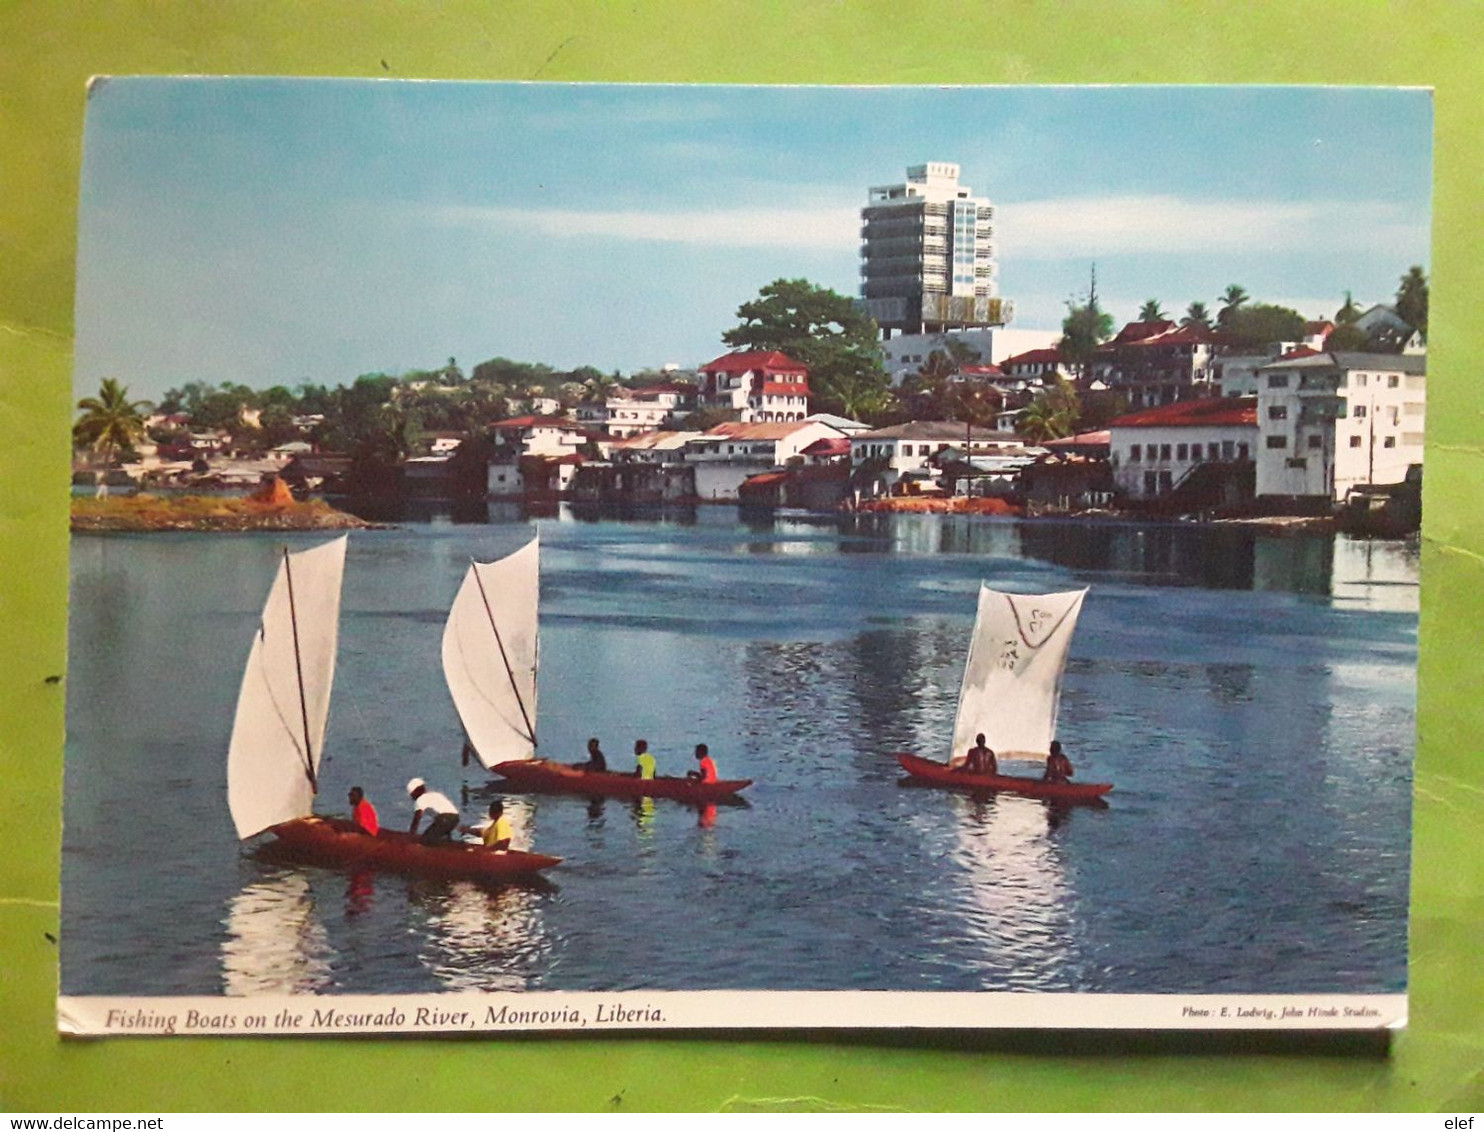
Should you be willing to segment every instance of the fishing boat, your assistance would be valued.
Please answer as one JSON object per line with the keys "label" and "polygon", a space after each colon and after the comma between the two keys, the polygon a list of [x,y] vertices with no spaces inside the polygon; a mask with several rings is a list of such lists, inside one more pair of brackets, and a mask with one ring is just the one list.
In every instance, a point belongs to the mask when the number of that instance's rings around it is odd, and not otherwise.
{"label": "fishing boat", "polygon": [[340,601],[347,540],[345,536],[311,549],[292,553],[285,550],[253,641],[240,690],[228,754],[228,801],[236,832],[243,841],[265,832],[274,835],[273,849],[313,864],[364,866],[435,876],[495,880],[526,876],[559,863],[559,858],[515,851],[501,852],[470,844],[425,845],[409,834],[383,830],[374,837],[361,832],[349,821],[313,815],[337,652]]}
{"label": "fishing boat", "polygon": [[490,563],[471,562],[449,614],[443,638],[442,653],[446,682],[466,733],[466,746],[485,768],[502,777],[514,790],[575,794],[593,797],[660,797],[701,804],[730,798],[751,784],[751,780],[700,781],[682,777],[641,778],[624,774],[583,771],[573,766],[537,757],[537,693],[539,658],[539,541],[538,537],[506,557]]}
{"label": "fishing boat", "polygon": [[1045,764],[1055,732],[1063,677],[1071,641],[1087,590],[1035,595],[1010,594],[981,585],[975,626],[966,663],[948,762],[938,762],[903,752],[895,757],[914,782],[973,791],[1009,792],[1062,801],[1090,801],[1112,790],[1112,784],[1046,780],[1041,776],[971,773],[960,768],[980,733],[998,761],[1033,760]]}

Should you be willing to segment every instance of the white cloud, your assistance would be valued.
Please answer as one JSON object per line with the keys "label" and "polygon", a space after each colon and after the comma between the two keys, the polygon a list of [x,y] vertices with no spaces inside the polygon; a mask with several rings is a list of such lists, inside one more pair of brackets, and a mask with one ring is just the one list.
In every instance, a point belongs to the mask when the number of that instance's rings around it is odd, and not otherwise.
{"label": "white cloud", "polygon": [[854,249],[859,240],[859,212],[848,208],[741,208],[681,211],[599,210],[454,207],[439,210],[438,218],[445,223],[524,231],[554,238],[599,238],[720,247],[767,247],[829,250]]}
{"label": "white cloud", "polygon": [[1278,251],[1299,253],[1339,250],[1362,244],[1366,249],[1400,257],[1425,255],[1428,245],[1428,221],[1394,204],[1360,201],[1251,201],[1195,200],[1163,195],[1132,195],[1107,197],[1066,198],[998,204],[996,217],[1001,259],[1050,260],[1119,254],[1261,253]]}

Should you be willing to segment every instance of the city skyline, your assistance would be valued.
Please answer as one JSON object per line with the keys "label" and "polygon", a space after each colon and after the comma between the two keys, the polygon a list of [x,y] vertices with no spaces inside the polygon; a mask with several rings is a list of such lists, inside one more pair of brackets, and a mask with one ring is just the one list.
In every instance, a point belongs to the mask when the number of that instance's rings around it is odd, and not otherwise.
{"label": "city skyline", "polygon": [[503,357],[567,368],[591,363],[605,370],[700,364],[718,355],[737,308],[775,278],[805,278],[854,297],[859,291],[860,212],[871,186],[901,181],[907,167],[932,160],[959,164],[963,182],[995,205],[999,294],[1015,303],[1014,328],[1057,329],[1068,301],[1084,294],[1095,261],[1102,306],[1123,323],[1150,297],[1174,315],[1239,283],[1257,300],[1291,305],[1312,319],[1332,315],[1350,289],[1362,305],[1390,300],[1404,271],[1429,262],[1431,93],[1359,88],[865,88],[535,85],[335,80],[101,79],[90,94],[79,226],[76,388],[89,392],[110,375],[148,399],[186,381],[335,385],[365,374]]}

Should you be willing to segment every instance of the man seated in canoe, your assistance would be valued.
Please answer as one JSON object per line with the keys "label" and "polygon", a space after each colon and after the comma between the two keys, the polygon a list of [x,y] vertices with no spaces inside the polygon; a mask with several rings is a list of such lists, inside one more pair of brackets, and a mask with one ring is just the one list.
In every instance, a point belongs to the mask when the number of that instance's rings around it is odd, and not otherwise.
{"label": "man seated in canoe", "polygon": [[636,766],[631,776],[644,780],[653,780],[656,775],[656,761],[654,757],[648,750],[647,741],[641,739],[636,741],[634,747]]}
{"label": "man seated in canoe", "polygon": [[1054,783],[1066,783],[1074,775],[1073,767],[1068,758],[1064,753],[1060,742],[1053,740],[1051,744],[1043,780]]}
{"label": "man seated in canoe", "polygon": [[512,836],[512,829],[508,818],[504,816],[503,800],[497,799],[491,803],[488,811],[490,822],[479,827],[462,827],[464,831],[479,836],[484,846],[498,852],[505,852],[511,848]]}
{"label": "man seated in canoe", "polygon": [[975,746],[969,749],[964,760],[954,769],[963,773],[994,775],[998,773],[995,753],[986,745],[984,733],[975,735]]}
{"label": "man seated in canoe", "polygon": [[379,834],[379,823],[376,811],[370,802],[365,799],[363,789],[358,785],[349,790],[349,801],[352,812],[352,821],[359,832],[374,837]]}
{"label": "man seated in canoe", "polygon": [[698,763],[698,769],[686,772],[686,778],[693,781],[706,782],[714,782],[718,780],[718,774],[714,763],[709,754],[708,746],[703,743],[696,746],[694,756]]}
{"label": "man seated in canoe", "polygon": [[606,758],[600,748],[599,740],[595,737],[589,739],[587,743],[587,750],[588,758],[586,762],[574,764],[574,769],[584,772],[607,772]]}
{"label": "man seated in canoe", "polygon": [[417,834],[421,820],[425,812],[431,816],[430,824],[421,837],[422,844],[441,844],[450,842],[452,834],[457,827],[459,814],[457,807],[443,794],[429,789],[421,778],[412,778],[407,785],[407,791],[414,803],[415,810],[409,830],[413,834]]}

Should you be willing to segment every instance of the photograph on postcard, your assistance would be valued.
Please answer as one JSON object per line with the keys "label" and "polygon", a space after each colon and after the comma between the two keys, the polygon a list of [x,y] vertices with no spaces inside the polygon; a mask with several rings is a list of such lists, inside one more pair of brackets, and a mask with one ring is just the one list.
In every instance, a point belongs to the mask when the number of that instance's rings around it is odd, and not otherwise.
{"label": "photograph on postcard", "polygon": [[94,79],[88,97],[79,232],[59,1027],[68,1034],[142,1034],[829,1026],[1380,1028],[1404,1023],[1431,194],[1431,93],[1412,89],[1262,87],[786,88],[167,78]]}

